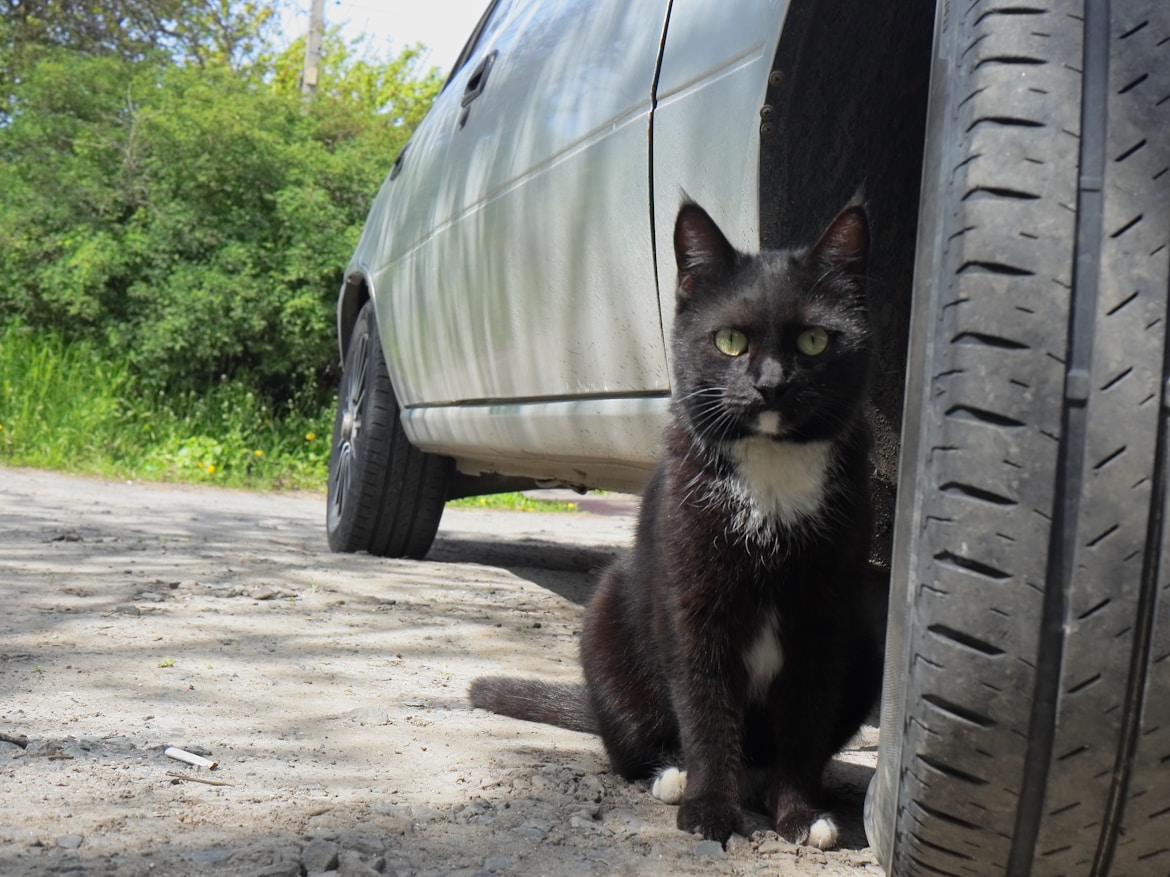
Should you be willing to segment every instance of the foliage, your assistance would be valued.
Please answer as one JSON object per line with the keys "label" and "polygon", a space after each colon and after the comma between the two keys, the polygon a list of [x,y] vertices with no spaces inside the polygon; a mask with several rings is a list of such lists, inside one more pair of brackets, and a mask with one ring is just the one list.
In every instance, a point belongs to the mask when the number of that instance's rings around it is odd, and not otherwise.
{"label": "foliage", "polygon": [[[347,44],[335,28],[325,34],[322,46],[322,71],[316,90],[317,99],[361,107],[408,130],[414,129],[442,84],[438,69],[432,69],[420,79],[416,68],[424,52],[421,46],[408,47],[397,56],[385,61],[362,55],[360,44]],[[269,62],[274,89],[281,94],[299,94],[306,39],[302,36]]]}
{"label": "foliage", "polygon": [[437,70],[421,71],[417,48],[383,59],[327,33],[319,88],[310,102],[299,94],[303,43],[281,44],[274,29],[279,0],[0,0],[0,434],[0,464],[38,466],[140,478],[191,480],[250,486],[320,487],[325,481],[336,361],[334,307],[343,269],[380,181],[441,85]]}
{"label": "foliage", "polygon": [[[240,381],[222,380],[203,390],[175,394],[148,390],[136,376],[126,355],[109,358],[90,340],[64,341],[60,334],[13,324],[0,328],[0,465],[44,468],[140,480],[160,480],[267,489],[322,489],[326,482],[333,412],[302,398],[278,410]],[[451,506],[522,511],[576,511],[575,503],[544,500],[517,492],[455,500]]]}
{"label": "foliage", "polygon": [[[45,45],[12,87],[8,122],[0,128],[0,323],[17,319],[27,326],[59,332],[65,340],[87,339],[104,355],[124,359],[138,384],[152,392],[198,390],[221,380],[243,380],[279,406],[299,398],[328,399],[336,360],[333,311],[342,271],[377,186],[440,85],[437,73],[419,74],[414,49],[384,63],[367,60],[331,36],[322,89],[310,103],[289,82],[295,49],[259,56],[246,74],[233,69],[230,46],[196,55],[202,64],[182,64],[166,58]],[[202,2],[200,8],[245,11],[248,5]]]}
{"label": "foliage", "polygon": [[250,487],[319,488],[326,480],[330,414],[303,404],[288,405],[281,414],[239,381],[221,381],[203,391],[172,394],[148,391],[137,379],[125,357],[109,359],[90,341],[64,342],[60,335],[13,325],[0,332],[0,463],[154,480],[191,481]]}
{"label": "foliage", "polygon": [[4,20],[9,24],[12,45],[21,51],[15,60],[23,66],[31,65],[44,47],[64,47],[93,56],[110,55],[135,62],[162,51],[174,60],[198,63],[223,63],[239,70],[268,43],[277,10],[274,4],[249,0],[49,0],[0,0]]}
{"label": "foliage", "polygon": [[448,506],[460,508],[501,510],[531,512],[574,512],[578,510],[577,503],[536,498],[524,493],[511,492],[484,496],[470,497],[449,501]]}

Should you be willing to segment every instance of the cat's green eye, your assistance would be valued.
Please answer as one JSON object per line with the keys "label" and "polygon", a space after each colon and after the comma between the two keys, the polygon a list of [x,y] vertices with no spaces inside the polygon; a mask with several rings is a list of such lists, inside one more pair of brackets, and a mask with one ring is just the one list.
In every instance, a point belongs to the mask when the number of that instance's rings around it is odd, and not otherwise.
{"label": "cat's green eye", "polygon": [[738,357],[748,350],[748,340],[746,334],[734,329],[721,329],[715,335],[715,346],[720,352],[730,357]]}
{"label": "cat's green eye", "polygon": [[825,329],[818,327],[811,327],[803,331],[798,335],[796,343],[799,352],[808,356],[817,356],[821,354],[827,349],[829,342],[829,336]]}

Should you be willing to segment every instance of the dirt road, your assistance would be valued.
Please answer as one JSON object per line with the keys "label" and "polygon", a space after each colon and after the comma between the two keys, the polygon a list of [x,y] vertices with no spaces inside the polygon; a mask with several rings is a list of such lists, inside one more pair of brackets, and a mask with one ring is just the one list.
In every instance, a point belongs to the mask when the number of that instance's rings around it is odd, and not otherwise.
{"label": "dirt road", "polygon": [[[873,734],[836,764],[830,780],[845,827],[843,849],[824,853],[782,843],[758,817],[726,850],[675,830],[673,810],[607,771],[600,743],[591,737],[505,719],[468,707],[468,682],[484,672],[510,672],[567,680],[579,678],[574,654],[583,607],[600,568],[629,540],[632,519],[615,514],[543,514],[449,510],[429,560],[412,562],[330,554],[324,540],[322,498],[96,481],[0,468],[0,735],[0,875],[294,875],[332,872],[350,875],[879,874],[860,828],[861,793],[873,769]],[[218,761],[213,771],[163,755],[169,745]]]}

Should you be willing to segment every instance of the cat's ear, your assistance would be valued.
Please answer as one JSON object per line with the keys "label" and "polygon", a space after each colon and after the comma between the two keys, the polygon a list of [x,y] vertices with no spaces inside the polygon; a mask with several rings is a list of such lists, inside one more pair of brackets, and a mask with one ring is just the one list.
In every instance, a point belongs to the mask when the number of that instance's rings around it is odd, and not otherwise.
{"label": "cat's ear", "polygon": [[870,240],[869,223],[864,207],[859,204],[851,204],[843,209],[828,226],[810,252],[808,259],[809,263],[827,271],[839,271],[854,278],[863,285],[867,269]]}
{"label": "cat's ear", "polygon": [[692,202],[686,200],[681,207],[676,220],[674,235],[674,243],[678,276],[677,299],[680,304],[690,300],[698,287],[727,273],[736,264],[738,253],[704,209]]}

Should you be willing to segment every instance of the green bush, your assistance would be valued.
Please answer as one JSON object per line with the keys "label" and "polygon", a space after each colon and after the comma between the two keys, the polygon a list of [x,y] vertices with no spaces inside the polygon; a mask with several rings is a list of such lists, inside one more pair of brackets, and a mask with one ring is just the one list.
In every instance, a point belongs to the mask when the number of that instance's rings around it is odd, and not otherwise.
{"label": "green bush", "polygon": [[[92,340],[64,341],[60,334],[13,324],[0,330],[0,466],[24,466],[131,479],[199,483],[248,488],[322,490],[326,482],[333,409],[302,397],[278,408],[238,380],[223,379],[204,389],[176,393],[147,389],[135,376],[127,357],[108,358]],[[572,511],[574,503],[553,502],[511,493],[453,501],[455,506],[530,511]]]}
{"label": "green bush", "polygon": [[36,331],[13,325],[0,333],[0,463],[153,480],[190,481],[253,487],[320,488],[326,480],[332,412],[302,398],[278,409],[240,381],[222,380],[204,389],[175,394],[146,388],[135,376],[126,357],[109,359],[88,339],[66,343],[58,333]]}
{"label": "green bush", "polygon": [[261,487],[320,487],[325,481],[337,363],[334,310],[343,269],[378,185],[441,85],[438,71],[419,71],[417,48],[382,61],[328,34],[319,85],[312,101],[300,95],[301,42],[282,48],[272,42],[273,5],[262,0],[148,0],[144,3],[19,4],[0,16],[0,463],[145,478],[188,480]]}
{"label": "green bush", "polygon": [[158,56],[132,59],[45,46],[11,87],[6,122],[0,129],[0,325],[15,319],[34,329],[52,330],[68,341],[83,339],[127,365],[141,387],[178,392],[201,389],[223,378],[242,381],[278,406],[307,397],[324,404],[332,391],[337,359],[333,312],[343,270],[379,182],[438,87],[438,74],[416,75],[414,51],[381,65],[359,58],[333,38],[328,73],[315,100],[306,102],[288,80],[296,48],[245,71],[211,63],[182,65]]}

